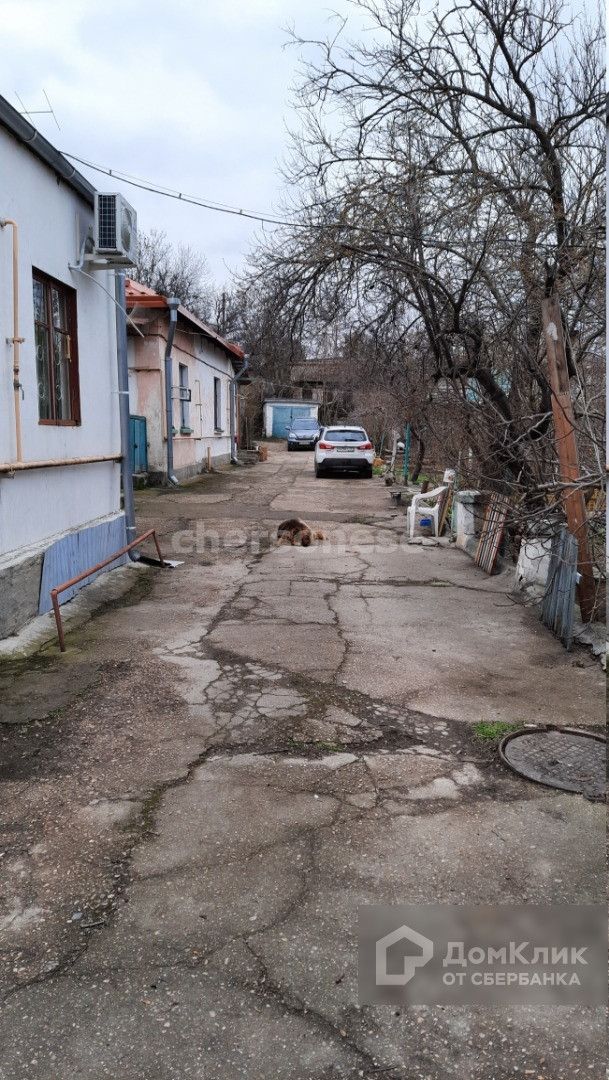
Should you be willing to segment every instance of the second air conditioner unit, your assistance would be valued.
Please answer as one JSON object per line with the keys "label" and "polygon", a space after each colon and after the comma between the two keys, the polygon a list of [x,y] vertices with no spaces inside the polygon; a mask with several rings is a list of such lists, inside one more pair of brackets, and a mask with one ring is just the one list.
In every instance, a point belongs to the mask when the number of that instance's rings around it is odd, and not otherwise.
{"label": "second air conditioner unit", "polygon": [[137,217],[136,212],[120,193],[106,193],[96,192],[94,199],[94,227],[93,250],[87,260],[110,268],[134,266],[136,262],[137,242]]}

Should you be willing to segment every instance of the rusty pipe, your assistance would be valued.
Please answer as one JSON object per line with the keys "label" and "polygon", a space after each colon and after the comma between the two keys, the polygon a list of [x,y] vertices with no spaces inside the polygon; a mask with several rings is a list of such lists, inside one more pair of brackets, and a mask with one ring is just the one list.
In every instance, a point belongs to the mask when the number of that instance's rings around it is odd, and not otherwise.
{"label": "rusty pipe", "polygon": [[17,464],[22,461],[21,399],[20,366],[20,345],[26,340],[19,335],[19,249],[18,226],[16,221],[10,218],[0,219],[0,228],[12,227],[12,268],[13,290],[13,337],[6,340],[13,345],[13,378],[16,457]]}
{"label": "rusty pipe", "polygon": [[50,596],[55,617],[57,629],[60,651],[65,653],[65,643],[62,620],[58,596],[62,593],[103,568],[113,562],[122,555],[127,553],[137,545],[152,536],[154,541],[161,567],[166,567],[161,551],[155,529],[150,529],[105,559],[90,567],[78,575],[51,589]]}
{"label": "rusty pipe", "polygon": [[84,456],[68,459],[52,459],[29,461],[10,462],[0,463],[0,474],[6,474],[35,469],[51,468],[89,464],[104,462],[120,462],[122,458],[121,453],[116,454],[88,456]]}

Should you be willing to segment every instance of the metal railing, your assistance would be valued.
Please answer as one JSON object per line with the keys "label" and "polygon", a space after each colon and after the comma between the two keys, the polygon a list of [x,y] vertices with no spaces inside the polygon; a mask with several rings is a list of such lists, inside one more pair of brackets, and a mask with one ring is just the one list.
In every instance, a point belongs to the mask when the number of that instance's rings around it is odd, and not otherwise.
{"label": "metal railing", "polygon": [[167,566],[161,553],[155,529],[150,529],[120,549],[104,560],[90,567],[78,575],[51,589],[50,595],[56,622],[60,652],[66,651],[62,619],[58,596],[62,593],[116,560],[147,539],[153,537],[161,568]]}

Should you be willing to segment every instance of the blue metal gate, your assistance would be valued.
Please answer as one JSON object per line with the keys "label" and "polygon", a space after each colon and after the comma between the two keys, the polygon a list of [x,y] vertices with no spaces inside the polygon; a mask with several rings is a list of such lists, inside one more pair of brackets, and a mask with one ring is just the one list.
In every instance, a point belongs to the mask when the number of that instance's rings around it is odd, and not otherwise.
{"label": "blue metal gate", "polygon": [[311,416],[311,407],[306,405],[301,406],[295,405],[274,405],[273,410],[272,433],[274,437],[282,438],[286,437],[288,429],[293,418],[297,416]]}
{"label": "blue metal gate", "polygon": [[148,469],[147,446],[147,433],[146,418],[141,416],[130,415],[130,437],[132,461],[134,473],[146,473]]}

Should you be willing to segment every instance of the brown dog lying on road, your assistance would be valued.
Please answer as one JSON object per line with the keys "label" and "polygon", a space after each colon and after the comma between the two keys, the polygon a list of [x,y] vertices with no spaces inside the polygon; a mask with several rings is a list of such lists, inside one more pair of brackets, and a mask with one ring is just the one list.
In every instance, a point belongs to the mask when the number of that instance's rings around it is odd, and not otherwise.
{"label": "brown dog lying on road", "polygon": [[313,539],[321,541],[325,539],[324,533],[319,530],[312,530],[310,526],[299,518],[292,518],[283,522],[278,526],[277,533],[277,544],[282,544],[301,545],[306,547],[310,545]]}

